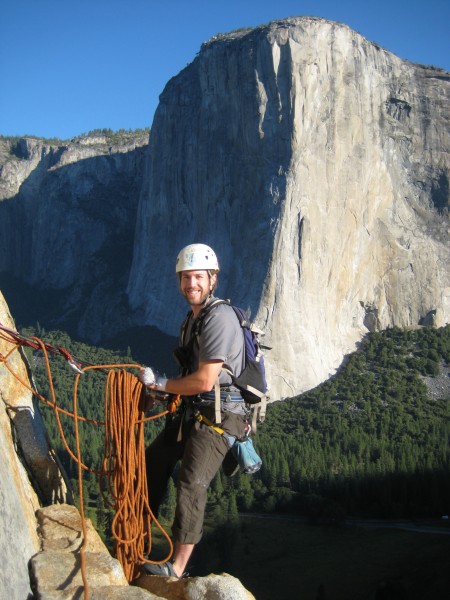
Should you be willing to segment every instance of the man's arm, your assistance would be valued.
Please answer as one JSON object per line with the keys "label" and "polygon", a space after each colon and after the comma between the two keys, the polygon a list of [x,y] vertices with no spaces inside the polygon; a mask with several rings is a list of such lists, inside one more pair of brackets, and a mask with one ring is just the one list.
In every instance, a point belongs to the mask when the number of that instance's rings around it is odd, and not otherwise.
{"label": "man's arm", "polygon": [[[183,377],[166,380],[165,391],[174,394],[189,396],[211,391],[216,383],[223,365],[223,361],[205,361],[199,363],[199,368],[193,373]],[[148,386],[153,388],[156,386]]]}

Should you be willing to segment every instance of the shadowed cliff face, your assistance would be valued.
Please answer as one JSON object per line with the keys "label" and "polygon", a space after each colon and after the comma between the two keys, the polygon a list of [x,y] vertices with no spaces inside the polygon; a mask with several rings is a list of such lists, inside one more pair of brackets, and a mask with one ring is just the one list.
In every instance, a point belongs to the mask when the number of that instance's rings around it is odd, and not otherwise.
{"label": "shadowed cliff face", "polygon": [[29,310],[37,320],[42,319],[62,328],[66,328],[91,341],[107,338],[126,322],[126,303],[124,293],[131,261],[137,205],[148,135],[135,136],[130,142],[114,146],[105,138],[71,142],[59,147],[46,145],[42,140],[22,139],[9,149],[3,141],[3,163],[0,181],[0,273],[6,273],[36,290],[35,301],[40,303],[41,310]]}
{"label": "shadowed cliff face", "polygon": [[144,322],[175,333],[174,314],[183,310],[173,275],[176,253],[185,244],[195,241],[207,242],[216,249],[223,269],[219,293],[248,308],[267,331],[268,342],[274,347],[268,358],[272,395],[275,399],[311,388],[327,378],[369,329],[415,325],[432,316],[437,326],[450,321],[448,186],[449,166],[449,73],[411,64],[374,45],[345,26],[313,18],[298,18],[275,22],[255,30],[221,36],[205,44],[193,63],[167,84],[154,119],[149,162],[139,206],[133,261],[128,287],[130,304]]}

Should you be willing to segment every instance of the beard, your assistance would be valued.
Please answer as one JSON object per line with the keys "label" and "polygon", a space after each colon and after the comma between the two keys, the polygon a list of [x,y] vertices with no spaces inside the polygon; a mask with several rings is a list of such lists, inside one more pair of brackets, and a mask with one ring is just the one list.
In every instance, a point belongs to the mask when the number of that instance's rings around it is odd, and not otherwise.
{"label": "beard", "polygon": [[182,293],[185,299],[190,306],[200,306],[204,304],[207,300],[212,292],[208,291],[196,291],[192,296],[192,291],[188,290]]}

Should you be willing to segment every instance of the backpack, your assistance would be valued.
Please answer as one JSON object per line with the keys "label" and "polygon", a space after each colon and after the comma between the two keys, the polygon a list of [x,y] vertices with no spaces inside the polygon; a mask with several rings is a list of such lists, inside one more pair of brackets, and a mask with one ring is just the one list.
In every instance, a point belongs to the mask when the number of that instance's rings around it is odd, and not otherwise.
{"label": "backpack", "polygon": [[[229,300],[216,299],[204,308],[195,321],[191,334],[191,339],[197,339],[201,332],[204,319],[208,313],[220,304],[227,304],[233,309],[243,331],[244,343],[245,367],[237,378],[227,367],[223,368],[230,376],[234,385],[238,388],[246,404],[255,406],[253,430],[256,430],[256,420],[263,421],[265,417],[268,392],[265,369],[263,349],[269,351],[270,347],[262,345],[258,337],[265,334],[249,321],[244,310],[231,304]],[[220,387],[217,382],[215,387],[216,397],[216,422],[220,422]],[[185,330],[190,313],[182,326],[181,338],[183,339]]]}

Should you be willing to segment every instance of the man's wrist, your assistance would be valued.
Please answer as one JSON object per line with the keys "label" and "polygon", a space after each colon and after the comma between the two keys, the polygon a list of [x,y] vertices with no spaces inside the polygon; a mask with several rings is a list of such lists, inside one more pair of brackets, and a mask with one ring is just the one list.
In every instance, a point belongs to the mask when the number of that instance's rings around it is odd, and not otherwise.
{"label": "man's wrist", "polygon": [[158,375],[156,376],[155,385],[159,391],[164,391],[166,390],[166,386],[168,379],[164,377]]}

